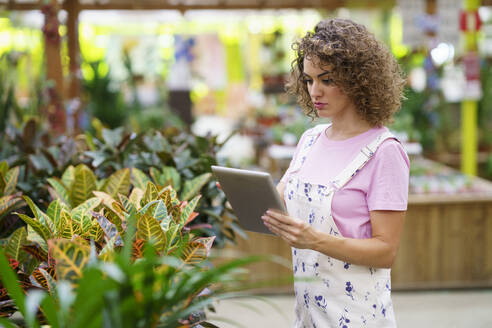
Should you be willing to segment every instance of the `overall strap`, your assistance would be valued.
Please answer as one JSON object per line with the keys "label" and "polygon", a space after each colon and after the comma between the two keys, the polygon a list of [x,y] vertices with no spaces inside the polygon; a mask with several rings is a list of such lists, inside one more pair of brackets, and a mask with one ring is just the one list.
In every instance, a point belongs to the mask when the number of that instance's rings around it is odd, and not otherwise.
{"label": "overall strap", "polygon": [[332,124],[320,124],[306,131],[303,143],[298,145],[299,149],[294,165],[290,173],[291,174],[300,170],[301,167],[305,161],[308,153],[312,146],[319,137],[324,130]]}
{"label": "overall strap", "polygon": [[372,141],[367,145],[361,149],[359,153],[351,163],[346,167],[342,171],[332,182],[332,184],[336,189],[340,189],[347,183],[367,164],[374,154],[378,148],[385,140],[389,139],[393,139],[398,140],[391,132],[387,131],[381,134]]}

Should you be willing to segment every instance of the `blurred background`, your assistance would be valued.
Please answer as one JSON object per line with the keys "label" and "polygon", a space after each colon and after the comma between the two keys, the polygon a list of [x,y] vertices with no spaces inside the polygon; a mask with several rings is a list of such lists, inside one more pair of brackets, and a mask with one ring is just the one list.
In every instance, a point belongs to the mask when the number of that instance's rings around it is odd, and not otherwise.
{"label": "blurred background", "polygon": [[[319,122],[304,117],[294,99],[283,91],[294,53],[290,45],[322,19],[333,17],[349,18],[366,26],[391,49],[406,75],[405,102],[389,128],[401,139],[411,159],[411,170],[408,213],[399,253],[392,272],[396,316],[401,327],[492,327],[492,289],[492,149],[492,0],[387,0],[379,1],[333,0],[280,1],[274,0],[161,0],[64,0],[0,0],[0,161],[21,169],[15,191],[38,201],[46,208],[51,198],[47,178],[61,176],[68,166],[84,163],[101,179],[124,167],[138,167],[157,181],[162,177],[151,168],[174,167],[185,182],[211,170],[207,164],[217,163],[236,167],[269,171],[277,181],[286,170],[302,132]],[[248,301],[240,307],[231,300],[218,303],[216,316],[254,327],[288,326],[293,318],[293,301],[288,264],[254,263],[249,278],[252,282],[264,281],[258,291],[273,309],[258,311],[265,300]],[[290,249],[276,238],[242,231],[233,215],[215,202],[214,183],[200,185],[207,201],[199,215],[200,231],[207,236],[216,236],[214,246],[254,254],[274,254],[290,262]],[[6,239],[23,223],[11,213],[14,208],[30,212],[20,198],[0,211],[0,237]],[[20,195],[6,189],[2,195],[12,202]]]}

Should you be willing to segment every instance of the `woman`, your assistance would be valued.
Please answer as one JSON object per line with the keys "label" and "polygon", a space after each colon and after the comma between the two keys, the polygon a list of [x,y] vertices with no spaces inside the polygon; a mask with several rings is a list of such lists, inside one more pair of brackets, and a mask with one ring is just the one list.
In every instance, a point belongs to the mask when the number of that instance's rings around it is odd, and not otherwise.
{"label": "woman", "polygon": [[384,126],[400,107],[404,82],[397,63],[387,48],[361,25],[345,19],[332,19],[320,23],[295,45],[296,54],[287,88],[288,92],[295,94],[307,115],[331,119],[331,124],[317,126],[304,133],[297,147],[296,153],[287,171],[277,187],[286,204],[288,215],[270,210],[262,217],[266,226],[292,247],[296,302],[296,327],[396,327],[390,294],[390,268],[397,252],[407,206],[409,169],[409,160],[401,145]]}

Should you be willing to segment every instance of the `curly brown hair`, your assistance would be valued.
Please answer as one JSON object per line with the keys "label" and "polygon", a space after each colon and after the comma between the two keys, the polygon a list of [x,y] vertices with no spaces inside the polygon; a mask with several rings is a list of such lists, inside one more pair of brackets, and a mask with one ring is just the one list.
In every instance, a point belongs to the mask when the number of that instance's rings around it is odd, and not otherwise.
{"label": "curly brown hair", "polygon": [[353,102],[362,118],[372,126],[380,126],[391,121],[393,114],[400,108],[403,97],[403,90],[405,82],[400,68],[396,60],[387,47],[363,26],[347,19],[332,19],[319,22],[315,27],[314,32],[308,32],[300,41],[294,42],[292,47],[296,52],[296,58],[292,63],[292,67],[286,87],[287,93],[295,95],[305,114],[312,118],[318,117],[303,77],[304,58],[311,60],[315,65],[332,67],[330,77],[334,82]]}

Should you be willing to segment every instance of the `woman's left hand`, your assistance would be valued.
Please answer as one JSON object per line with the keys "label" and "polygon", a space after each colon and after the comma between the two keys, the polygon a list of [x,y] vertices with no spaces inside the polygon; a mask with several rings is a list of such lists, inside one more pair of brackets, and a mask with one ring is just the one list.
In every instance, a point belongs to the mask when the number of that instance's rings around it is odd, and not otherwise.
{"label": "woman's left hand", "polygon": [[270,209],[262,217],[263,220],[268,229],[286,241],[290,246],[301,249],[314,249],[318,239],[318,231],[314,229],[311,225],[306,222],[300,220]]}

